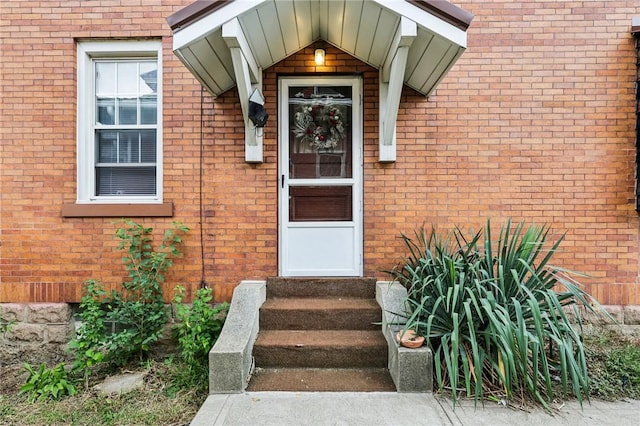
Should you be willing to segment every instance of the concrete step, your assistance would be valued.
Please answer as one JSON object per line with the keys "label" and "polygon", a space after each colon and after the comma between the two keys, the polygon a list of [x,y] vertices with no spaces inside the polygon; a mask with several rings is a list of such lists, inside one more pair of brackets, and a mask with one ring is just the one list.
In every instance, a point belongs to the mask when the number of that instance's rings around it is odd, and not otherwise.
{"label": "concrete step", "polygon": [[357,330],[379,330],[380,326],[382,311],[375,299],[347,298],[270,298],[260,308],[260,329],[265,330],[273,330],[277,329],[290,330],[344,330],[348,329]]}
{"label": "concrete step", "polygon": [[320,298],[342,297],[349,298],[368,298],[375,299],[375,292],[376,278],[370,278],[346,277],[324,278],[291,278],[275,277],[267,279],[267,299],[277,297],[277,298],[288,297],[299,298],[303,297]]}
{"label": "concrete step", "polygon": [[313,368],[385,368],[387,364],[387,348],[386,341],[380,330],[261,330],[255,343],[253,350],[256,366],[264,368],[269,367],[294,368],[302,367]]}
{"label": "concrete step", "polygon": [[318,392],[396,392],[395,386],[386,368],[333,369],[323,368],[258,368],[254,373],[247,389],[248,392],[269,391]]}

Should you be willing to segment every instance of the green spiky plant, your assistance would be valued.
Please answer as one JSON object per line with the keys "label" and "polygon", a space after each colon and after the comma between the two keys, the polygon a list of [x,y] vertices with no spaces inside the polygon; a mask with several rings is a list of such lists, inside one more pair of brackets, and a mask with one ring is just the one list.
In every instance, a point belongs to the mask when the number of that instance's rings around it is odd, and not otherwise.
{"label": "green spiky plant", "polygon": [[[405,329],[414,329],[426,337],[433,352],[436,384],[439,390],[451,388],[454,404],[459,395],[473,396],[477,401],[498,395],[508,400],[526,394],[547,407],[559,383],[562,395],[574,395],[581,402],[589,395],[589,384],[583,344],[579,331],[581,326],[579,306],[607,315],[592,297],[581,289],[570,272],[549,263],[559,246],[564,236],[548,247],[549,228],[507,223],[502,229],[497,242],[492,241],[491,226],[488,220],[485,229],[467,238],[458,227],[443,238],[434,230],[418,229],[414,239],[401,235],[409,251],[408,257],[390,272],[394,280],[404,285],[408,293],[405,303]],[[577,323],[573,326],[566,314],[566,308],[572,308]]]}

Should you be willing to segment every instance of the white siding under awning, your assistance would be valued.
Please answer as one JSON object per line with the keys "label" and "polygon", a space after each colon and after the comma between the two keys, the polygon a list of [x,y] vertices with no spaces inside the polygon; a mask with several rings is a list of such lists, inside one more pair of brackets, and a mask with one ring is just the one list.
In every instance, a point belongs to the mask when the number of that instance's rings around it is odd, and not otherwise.
{"label": "white siding under awning", "polygon": [[409,48],[404,73],[404,84],[426,95],[430,93],[466,48],[466,31],[407,1],[357,0],[342,1],[322,0],[241,0],[227,3],[181,28],[174,28],[174,51],[185,65],[212,94],[218,95],[236,85],[230,50],[222,35],[222,26],[233,19],[237,18],[258,68],[265,69],[317,41],[322,40],[379,69],[389,65],[384,63],[394,57],[393,40],[403,17],[417,23],[417,34]]}

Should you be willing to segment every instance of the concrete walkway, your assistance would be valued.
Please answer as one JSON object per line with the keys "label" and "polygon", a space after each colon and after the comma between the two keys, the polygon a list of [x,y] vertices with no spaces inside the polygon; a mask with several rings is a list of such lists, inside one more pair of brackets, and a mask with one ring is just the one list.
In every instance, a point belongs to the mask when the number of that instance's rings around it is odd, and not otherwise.
{"label": "concrete walkway", "polygon": [[406,426],[427,425],[431,426],[444,425],[593,425],[640,426],[640,401],[634,400],[611,403],[600,401],[586,402],[582,410],[577,402],[554,404],[555,414],[550,414],[541,409],[525,411],[490,403],[474,408],[474,401],[464,401],[453,410],[451,401],[428,394],[393,393],[255,392],[249,393],[209,396],[192,422],[191,426],[254,425],[314,425],[360,425],[365,426],[381,425]]}

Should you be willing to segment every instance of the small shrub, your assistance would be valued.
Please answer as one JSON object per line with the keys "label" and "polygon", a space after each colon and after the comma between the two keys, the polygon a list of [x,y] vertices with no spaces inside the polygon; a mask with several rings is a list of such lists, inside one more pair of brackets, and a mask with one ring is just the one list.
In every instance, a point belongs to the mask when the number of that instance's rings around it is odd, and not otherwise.
{"label": "small shrub", "polygon": [[[581,338],[566,316],[564,309],[579,304],[595,311],[599,305],[561,268],[551,266],[549,262],[563,238],[546,248],[548,228],[532,226],[526,229],[522,223],[512,228],[510,221],[503,227],[496,243],[492,239],[490,225],[488,221],[484,230],[467,238],[458,227],[445,238],[424,229],[416,231],[414,239],[402,235],[409,251],[407,259],[391,271],[392,277],[407,288],[405,327],[415,329],[427,338],[434,355],[435,380],[440,391],[451,388],[454,402],[461,392],[480,400],[486,395],[503,395],[507,399],[526,394],[545,405],[554,398],[554,388],[557,381],[564,395],[573,394],[581,401],[590,394],[585,353]],[[576,309],[575,314],[580,326],[580,316]]]}
{"label": "small shrub", "polygon": [[63,364],[61,363],[52,368],[47,368],[45,364],[41,364],[37,370],[30,364],[26,363],[24,367],[29,373],[26,383],[20,388],[20,394],[26,393],[30,402],[41,400],[52,399],[56,400],[66,395],[75,395],[77,391],[74,385],[67,379],[67,372]]}
{"label": "small shrub", "polygon": [[225,303],[214,306],[212,304],[213,296],[211,288],[203,288],[198,290],[191,306],[183,304],[184,296],[184,287],[177,287],[174,299],[176,310],[176,316],[179,322],[174,326],[174,335],[177,339],[181,357],[187,369],[181,380],[186,387],[191,383],[206,388],[208,375],[208,353],[215,343],[223,327],[229,305]]}
{"label": "small shrub", "polygon": [[[117,229],[116,236],[121,240],[117,248],[124,253],[122,260],[131,280],[122,283],[122,289],[107,293],[95,279],[87,281],[84,295],[81,301],[81,314],[82,324],[75,339],[70,346],[75,356],[74,369],[83,371],[86,385],[92,369],[97,363],[106,362],[117,365],[124,365],[136,356],[141,361],[153,345],[161,336],[168,318],[165,308],[162,287],[165,272],[172,266],[172,259],[180,255],[178,247],[182,242],[181,235],[188,231],[187,227],[175,221],[173,227],[165,232],[161,243],[155,251],[151,239],[152,228],[148,228],[131,221],[123,221],[123,227]],[[112,333],[109,326],[114,324],[116,329]]]}
{"label": "small shrub", "polygon": [[113,291],[109,303],[109,319],[120,324],[124,329],[112,335],[109,344],[109,352],[118,354],[119,361],[125,362],[134,355],[141,359],[149,350],[151,345],[159,340],[168,318],[164,305],[164,299],[161,285],[164,281],[164,275],[173,263],[172,259],[181,255],[178,247],[182,242],[181,234],[187,232],[189,228],[174,221],[174,228],[167,230],[157,250],[153,249],[151,235],[153,229],[145,227],[132,221],[124,221],[125,226],[116,230],[116,235],[121,241],[117,248],[125,253],[122,259],[131,280],[122,284],[123,291]]}

